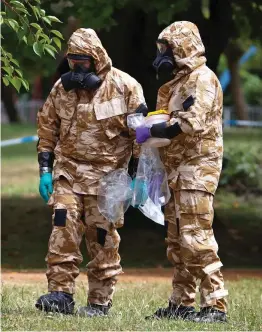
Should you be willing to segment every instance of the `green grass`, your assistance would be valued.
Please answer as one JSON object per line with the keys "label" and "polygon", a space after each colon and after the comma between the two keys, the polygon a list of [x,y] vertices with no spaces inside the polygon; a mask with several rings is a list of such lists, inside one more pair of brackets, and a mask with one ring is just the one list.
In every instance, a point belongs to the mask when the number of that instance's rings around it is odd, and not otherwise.
{"label": "green grass", "polygon": [[[145,320],[144,317],[151,314],[158,308],[167,304],[167,300],[170,293],[170,285],[164,282],[152,283],[145,282],[119,283],[117,289],[114,299],[114,304],[108,317],[96,318],[91,319],[74,316],[64,316],[57,314],[45,314],[36,310],[34,307],[35,300],[41,295],[46,292],[46,286],[43,284],[22,285],[16,284],[4,284],[2,291],[2,331],[9,331],[107,331],[193,331],[258,331],[262,329],[261,313],[262,309],[261,295],[262,293],[262,284],[260,280],[244,279],[245,280],[227,282],[227,287],[229,290],[229,306],[228,323],[224,324],[201,324],[172,320]],[[86,289],[84,283],[77,286],[76,307],[85,305],[86,301]]]}
{"label": "green grass", "polygon": [[[215,198],[215,203],[214,205],[217,212],[222,216],[226,214],[230,217],[232,225],[237,226],[243,226],[253,227],[257,226],[257,220],[262,220],[261,212],[262,202],[262,196],[259,196],[251,194],[247,194],[239,196],[235,195],[234,193],[225,191],[225,189],[218,189]],[[248,212],[248,215],[245,214]]]}
{"label": "green grass", "polygon": [[13,125],[7,124],[2,124],[1,127],[1,139],[4,140],[13,138],[17,138],[27,136],[36,135],[36,126],[27,124],[11,124]]}
{"label": "green grass", "polygon": [[[36,146],[36,141],[31,143],[26,143],[2,148],[2,185],[1,183],[2,196],[27,196],[38,195],[38,170]],[[36,130],[35,126],[23,125],[2,125],[1,130],[1,134],[2,140],[27,136],[36,135]]]}
{"label": "green grass", "polygon": [[262,129],[258,128],[226,128],[224,131],[224,143],[225,151],[232,149],[239,148],[240,145],[243,150],[249,150],[251,149],[255,151],[261,151],[262,147],[261,145],[262,137]]}

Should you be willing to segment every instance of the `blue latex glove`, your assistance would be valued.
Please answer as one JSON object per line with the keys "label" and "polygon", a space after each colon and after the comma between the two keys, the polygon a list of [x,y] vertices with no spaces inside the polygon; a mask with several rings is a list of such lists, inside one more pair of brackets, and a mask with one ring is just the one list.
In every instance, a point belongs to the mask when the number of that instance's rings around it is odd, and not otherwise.
{"label": "blue latex glove", "polygon": [[139,127],[137,128],[136,129],[136,139],[137,143],[142,144],[140,143],[144,143],[147,139],[151,137],[150,128],[146,127]]}
{"label": "blue latex glove", "polygon": [[136,190],[135,200],[136,201],[132,203],[136,205],[133,205],[133,207],[138,208],[141,204],[143,205],[147,199],[148,197],[148,193],[147,186],[145,182],[141,180],[137,180],[135,177],[132,181],[131,186],[132,191]]}
{"label": "blue latex glove", "polygon": [[39,191],[41,196],[44,200],[47,203],[49,199],[49,194],[51,195],[53,192],[52,175],[52,173],[43,173],[45,174],[41,174],[40,177]]}

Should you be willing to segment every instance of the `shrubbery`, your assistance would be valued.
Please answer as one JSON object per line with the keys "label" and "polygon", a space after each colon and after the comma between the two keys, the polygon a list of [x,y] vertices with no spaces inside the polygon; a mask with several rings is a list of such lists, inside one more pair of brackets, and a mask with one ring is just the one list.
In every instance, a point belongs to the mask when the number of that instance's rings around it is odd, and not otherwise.
{"label": "shrubbery", "polygon": [[224,155],[223,168],[220,180],[220,186],[226,187],[234,192],[239,193],[250,191],[262,192],[262,151],[259,149],[249,149],[245,146],[236,144],[235,148],[226,150]]}

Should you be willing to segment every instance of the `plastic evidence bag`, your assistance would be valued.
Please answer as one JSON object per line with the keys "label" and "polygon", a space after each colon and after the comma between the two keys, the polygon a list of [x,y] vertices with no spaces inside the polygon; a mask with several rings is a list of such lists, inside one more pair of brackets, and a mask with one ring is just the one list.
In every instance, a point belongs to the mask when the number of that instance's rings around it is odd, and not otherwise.
{"label": "plastic evidence bag", "polygon": [[103,177],[99,182],[97,200],[98,198],[98,208],[100,213],[110,222],[114,223],[123,218],[124,214],[130,205],[131,203],[133,190],[132,192],[132,185],[131,187],[132,180],[128,173],[126,169],[122,168],[114,171]]}

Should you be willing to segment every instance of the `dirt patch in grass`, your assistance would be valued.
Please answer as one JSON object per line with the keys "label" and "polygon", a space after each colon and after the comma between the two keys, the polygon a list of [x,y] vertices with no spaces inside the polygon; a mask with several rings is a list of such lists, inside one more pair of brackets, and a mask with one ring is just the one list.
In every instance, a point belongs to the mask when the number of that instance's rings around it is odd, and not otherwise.
{"label": "dirt patch in grass", "polygon": [[[121,283],[146,282],[162,282],[171,283],[173,269],[151,268],[153,269],[125,269],[123,274],[119,276],[119,280]],[[28,284],[35,283],[40,283],[46,282],[45,271],[36,271],[38,272],[27,271],[17,272],[5,270],[2,273],[2,281],[4,282],[17,284],[18,283]],[[258,279],[262,279],[262,270],[254,269],[225,269],[223,272],[225,280],[236,280],[253,278]],[[82,271],[77,279],[77,282],[86,282],[86,274]]]}

